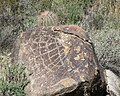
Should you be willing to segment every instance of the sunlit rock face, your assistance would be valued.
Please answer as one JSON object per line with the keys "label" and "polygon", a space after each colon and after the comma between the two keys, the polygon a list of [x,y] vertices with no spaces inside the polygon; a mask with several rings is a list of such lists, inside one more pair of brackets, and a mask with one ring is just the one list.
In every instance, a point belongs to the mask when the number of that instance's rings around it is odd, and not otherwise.
{"label": "sunlit rock face", "polygon": [[107,69],[103,72],[105,73],[105,77],[107,85],[107,91],[110,95],[111,96],[120,96],[120,78],[110,70]]}

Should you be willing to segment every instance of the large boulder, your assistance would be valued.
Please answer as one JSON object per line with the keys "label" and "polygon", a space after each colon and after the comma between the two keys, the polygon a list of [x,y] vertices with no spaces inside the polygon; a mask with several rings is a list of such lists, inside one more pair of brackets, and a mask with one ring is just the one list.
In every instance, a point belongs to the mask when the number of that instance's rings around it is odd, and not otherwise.
{"label": "large boulder", "polygon": [[14,56],[16,56],[19,63],[23,63],[26,67],[26,73],[30,73],[28,77],[30,81],[30,83],[26,86],[25,90],[28,96],[105,96],[105,81],[102,68],[99,64],[96,55],[94,51],[93,45],[86,32],[80,27],[76,25],[60,25],[62,26],[57,26],[46,28],[42,27],[35,28],[35,29],[31,34],[26,32],[21,33],[21,34],[17,40],[16,45],[17,45],[14,51],[18,54]]}

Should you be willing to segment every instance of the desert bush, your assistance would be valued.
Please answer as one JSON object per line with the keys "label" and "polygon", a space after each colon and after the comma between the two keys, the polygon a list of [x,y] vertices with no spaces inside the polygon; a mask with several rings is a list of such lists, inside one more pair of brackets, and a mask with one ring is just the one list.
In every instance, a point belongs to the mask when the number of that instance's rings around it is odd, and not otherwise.
{"label": "desert bush", "polygon": [[[103,29],[101,28],[108,26],[106,27],[115,28],[119,28],[118,23],[117,26],[114,26],[115,21],[117,24],[120,18],[119,14],[120,12],[120,11],[118,11],[120,8],[118,5],[119,3],[120,5],[120,2],[117,0],[96,0],[93,4],[91,8],[92,12],[92,16],[93,18],[94,24],[96,27],[96,29]],[[111,23],[113,23],[113,26],[111,26]]]}
{"label": "desert bush", "polygon": [[58,15],[59,20],[61,24],[76,24],[82,26],[85,30],[89,31],[98,29],[100,30],[104,27],[109,25],[116,28],[117,27],[118,28],[119,26],[116,26],[116,21],[118,21],[120,17],[119,12],[120,7],[119,6],[119,1],[117,0],[0,0],[0,47],[8,49],[8,48],[12,48],[13,44],[13,43],[20,32],[28,30],[32,30],[35,26],[36,20],[36,16],[37,14],[46,10],[51,11],[56,14]]}
{"label": "desert bush", "polygon": [[103,30],[95,31],[90,34],[90,36],[95,46],[95,50],[97,54],[99,61],[100,64],[106,68],[109,68],[110,69],[118,75],[120,76],[120,30],[118,29],[119,30],[111,29],[104,30],[106,29]]}
{"label": "desert bush", "polygon": [[[11,0],[11,2],[7,2],[10,0],[6,0],[4,1],[0,1],[0,47],[1,47],[6,49],[11,47],[13,43],[13,42],[16,38],[16,37],[22,28],[23,27],[23,23],[22,23],[23,21],[22,18],[23,20],[22,16],[22,9],[19,8],[23,7],[24,9],[23,5],[20,5],[19,2],[13,2],[16,0]],[[19,11],[20,9],[21,11]]]}
{"label": "desert bush", "polygon": [[83,19],[85,12],[89,6],[94,0],[53,0],[52,5],[52,9],[51,7],[52,11],[57,12],[57,14],[58,14],[60,18],[61,24],[78,24],[80,21],[81,20]]}
{"label": "desert bush", "polygon": [[25,96],[24,88],[27,83],[28,83],[25,72],[24,71],[25,67],[24,69],[23,65],[19,64],[11,64],[11,60],[9,55],[11,54],[4,55],[6,54],[2,55],[0,55],[0,96]]}

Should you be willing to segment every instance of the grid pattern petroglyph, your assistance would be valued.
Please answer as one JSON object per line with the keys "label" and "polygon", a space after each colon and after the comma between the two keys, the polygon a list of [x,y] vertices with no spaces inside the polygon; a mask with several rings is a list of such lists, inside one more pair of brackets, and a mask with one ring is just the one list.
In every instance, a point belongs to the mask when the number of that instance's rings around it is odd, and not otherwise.
{"label": "grid pattern petroglyph", "polygon": [[[33,32],[33,33],[30,38],[27,42],[27,44],[22,44],[23,46],[26,50],[23,54],[24,54],[23,57],[24,62],[26,62],[26,67],[33,73],[31,77],[34,78],[34,83],[32,85],[32,89],[41,90],[41,94],[43,92],[42,90],[47,87],[44,86],[48,86],[55,84],[55,82],[57,82],[61,79],[63,78],[63,76],[67,69],[66,68],[64,64],[64,60],[66,57],[64,52],[64,48],[60,42],[58,40],[59,37],[53,37],[53,35],[51,35],[52,31],[50,34],[43,33],[39,34],[37,32]],[[62,71],[63,73],[61,73]],[[59,76],[57,76],[58,74]],[[57,77],[61,77],[59,78]],[[45,90],[47,90],[46,88]],[[40,38],[37,38],[38,37]],[[47,80],[48,79],[50,80]],[[38,82],[40,83],[37,83]]]}
{"label": "grid pattern petroglyph", "polygon": [[[94,54],[92,45],[88,42],[86,40],[87,40],[87,36],[85,40],[80,38],[78,37],[83,36],[82,38],[85,38],[84,33],[81,33],[84,35],[79,34],[79,36],[72,34],[70,32],[73,29],[70,29],[68,34],[63,32],[63,33],[59,31],[60,32],[54,32],[51,28],[49,29],[41,29],[39,28],[32,33],[31,33],[30,37],[26,44],[23,43],[22,45],[24,49],[27,49],[25,51],[21,51],[23,61],[26,62],[26,67],[33,73],[31,76],[31,86],[32,86],[31,90],[35,93],[40,92],[38,93],[44,94],[44,92],[49,91],[51,87],[52,86],[53,86],[63,79],[66,78],[71,78],[79,82],[83,80],[88,80],[93,78],[95,72],[95,68],[97,67],[96,61],[94,57]],[[21,50],[23,50],[22,47]]]}
{"label": "grid pattern petroglyph", "polygon": [[[39,64],[39,60],[38,60],[39,58],[41,62],[42,60],[43,69],[45,69],[51,72],[53,72],[55,67],[56,68],[57,68],[63,64],[61,62],[64,57],[65,57],[64,52],[62,46],[58,43],[57,39],[53,38],[50,36],[44,37],[43,35],[43,37],[39,43],[38,44],[34,43],[32,43],[37,45],[33,45],[33,46],[33,48],[31,43],[31,47],[30,45],[31,49],[35,49],[33,50],[33,54],[39,54],[39,55],[34,62],[36,62],[36,64]],[[34,48],[34,46],[35,46],[37,47]]]}

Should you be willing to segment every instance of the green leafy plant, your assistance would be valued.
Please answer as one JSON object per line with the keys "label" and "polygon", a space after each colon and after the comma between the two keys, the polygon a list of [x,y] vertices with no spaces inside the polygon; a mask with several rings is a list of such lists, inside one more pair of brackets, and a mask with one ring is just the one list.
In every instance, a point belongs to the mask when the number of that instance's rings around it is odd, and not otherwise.
{"label": "green leafy plant", "polygon": [[24,73],[25,67],[24,69],[23,65],[19,64],[12,64],[11,61],[10,57],[7,55],[8,56],[2,55],[0,57],[0,68],[1,66],[0,70],[1,68],[0,73],[0,96],[24,96],[26,95],[24,91],[24,88],[28,82],[27,79],[25,72]]}

